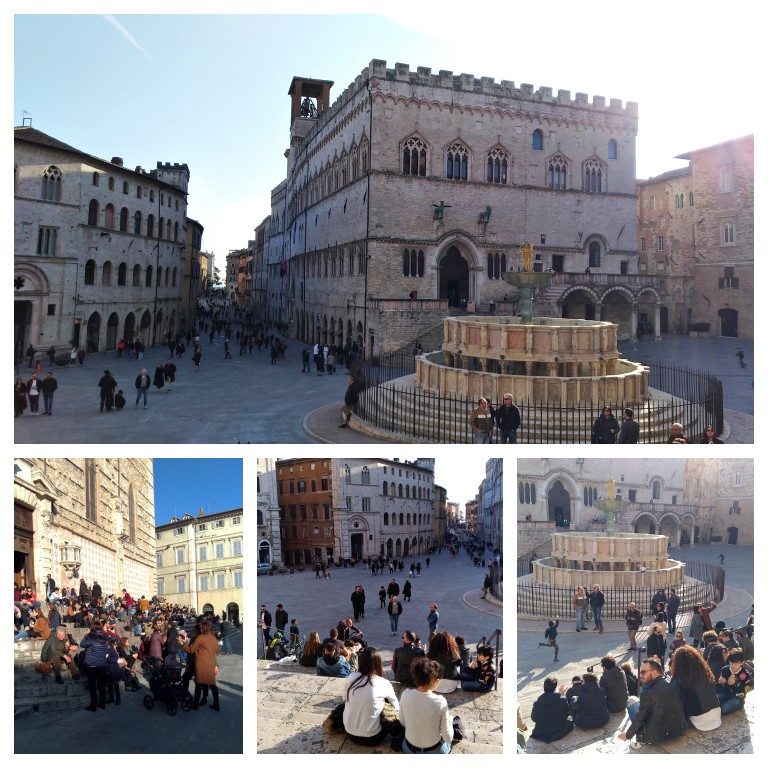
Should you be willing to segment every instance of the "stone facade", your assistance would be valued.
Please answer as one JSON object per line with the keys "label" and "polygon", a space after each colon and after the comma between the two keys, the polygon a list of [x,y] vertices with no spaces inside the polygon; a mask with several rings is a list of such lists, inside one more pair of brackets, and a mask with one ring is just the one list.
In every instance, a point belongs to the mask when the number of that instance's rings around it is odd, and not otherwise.
{"label": "stone facade", "polygon": [[257,550],[259,563],[270,563],[277,567],[283,564],[280,537],[280,523],[276,476],[274,460],[270,458],[257,458]]}
{"label": "stone facade", "polygon": [[180,518],[172,517],[170,522],[156,527],[157,594],[165,597],[169,603],[189,606],[200,612],[211,611],[238,624],[243,604],[243,512],[241,508],[208,514],[201,510],[197,515],[185,514]]}
{"label": "stone facade", "polygon": [[745,545],[754,545],[754,460],[750,458],[734,459],[720,458],[716,459],[689,459],[686,463],[686,499],[689,503],[709,506],[713,511],[708,531],[704,532],[712,543],[719,544],[735,543]]}
{"label": "stone facade", "polygon": [[[14,459],[15,565],[15,581],[32,586],[39,596],[43,591],[47,574],[51,574],[59,587],[78,589],[80,578],[84,578],[90,587],[95,579],[99,582],[105,595],[122,593],[123,587],[133,595],[155,594],[155,549],[153,469],[151,459],[129,459]],[[80,565],[67,557],[64,547],[80,549]]]}
{"label": "stone facade", "polygon": [[197,301],[205,286],[202,276],[200,255],[204,228],[200,223],[187,217],[186,224],[185,242],[182,259],[181,307],[180,314],[181,326],[194,331],[192,324],[192,319],[196,314]]}
{"label": "stone facade", "polygon": [[477,537],[493,550],[503,552],[503,460],[499,458],[487,460],[485,477],[480,485],[478,493],[478,512]]}
{"label": "stone facade", "polygon": [[639,253],[640,274],[654,275],[662,280],[666,299],[661,331],[688,333],[692,324],[709,323],[708,335],[753,338],[754,308],[754,136],[747,136],[679,155],[690,162],[688,168],[674,170],[638,183]]}
{"label": "stone facade", "polygon": [[166,334],[181,329],[180,310],[186,218],[186,196],[190,173],[186,164],[158,163],[156,170],[128,169],[117,156],[108,162],[85,153],[31,127],[15,128],[14,202],[15,206],[15,347],[17,354],[30,344],[46,351],[50,346],[69,351],[73,343],[92,351],[114,349],[121,338],[131,341],[140,336],[145,344],[164,343]]}
{"label": "stone facade", "polygon": [[413,462],[382,459],[332,459],[334,517],[336,528],[336,538],[343,558],[386,555],[405,559],[426,553],[438,544],[433,531],[435,507],[434,459],[417,459]]}
{"label": "stone facade", "polygon": [[432,539],[435,546],[442,546],[444,542],[447,522],[447,493],[445,488],[435,484],[435,496],[434,513],[432,531]]}
{"label": "stone facade", "polygon": [[[528,240],[536,246],[536,267],[581,276],[588,267],[592,278],[608,283],[610,277],[637,275],[635,161],[638,105],[569,91],[509,82],[419,67],[415,72],[401,62],[388,69],[385,61],[373,60],[331,105],[328,81],[294,79],[287,177],[273,192],[269,263],[286,262],[288,272],[270,285],[268,314],[289,322],[293,333],[306,341],[366,343],[369,353],[411,343],[435,323],[430,315],[404,338],[395,337],[380,318],[374,324],[370,301],[377,299],[405,302],[412,291],[420,298],[456,301],[463,298],[482,309],[492,297],[499,304],[511,290],[500,274],[520,264],[519,247]],[[565,299],[565,285],[543,299],[546,307],[562,298],[565,316],[580,317],[596,310],[629,326],[630,306],[641,286],[608,291],[595,302]],[[299,110],[296,94],[315,100],[316,110]]]}
{"label": "stone facade", "polygon": [[609,462],[589,459],[519,459],[518,464],[518,557],[527,557],[535,550],[540,557],[549,551],[548,537],[557,530],[598,531],[604,530],[604,517],[598,502],[606,496],[606,480],[613,479],[616,483],[616,499],[627,503],[617,519],[616,530],[623,533],[631,532],[666,536],[672,547],[685,547],[697,544],[735,543],[749,545],[754,543],[754,471],[752,459],[669,459],[613,459]]}

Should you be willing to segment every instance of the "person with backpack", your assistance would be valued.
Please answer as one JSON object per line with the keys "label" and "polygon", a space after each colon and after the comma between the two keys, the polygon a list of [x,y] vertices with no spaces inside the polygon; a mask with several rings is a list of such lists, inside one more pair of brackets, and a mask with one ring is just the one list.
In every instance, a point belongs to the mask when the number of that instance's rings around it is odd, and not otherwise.
{"label": "person with backpack", "polygon": [[539,643],[539,647],[546,646],[550,646],[554,648],[555,653],[554,658],[554,662],[558,662],[559,646],[556,639],[558,634],[557,629],[559,625],[559,618],[557,615],[554,620],[549,620],[547,628],[545,630],[544,635],[546,642]]}

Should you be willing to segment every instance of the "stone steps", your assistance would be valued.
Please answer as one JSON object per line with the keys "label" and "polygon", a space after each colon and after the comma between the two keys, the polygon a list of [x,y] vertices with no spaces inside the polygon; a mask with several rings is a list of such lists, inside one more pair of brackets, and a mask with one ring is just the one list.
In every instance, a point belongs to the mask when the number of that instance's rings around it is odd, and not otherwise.
{"label": "stone steps", "polygon": [[[368,402],[368,417],[372,422],[389,426],[393,434],[407,434],[411,440],[413,435],[426,435],[424,442],[459,443],[470,443],[472,439],[468,422],[469,412],[467,404],[449,399],[443,400],[440,408],[429,408],[430,402],[437,406],[437,400],[431,401],[429,395],[419,402],[419,393],[401,379],[392,385],[386,385],[379,391],[377,403],[372,397]],[[575,442],[578,436],[584,434],[584,412],[553,411],[551,419],[546,412],[535,411],[532,420],[523,407],[524,429],[536,435],[536,443],[552,443]],[[635,418],[642,424],[642,436],[645,442],[664,442],[668,436],[670,424],[674,421],[681,421],[686,434],[699,434],[701,429],[685,422],[686,403],[677,399],[672,411],[660,413],[647,404],[635,408]],[[414,401],[421,407],[414,411]]]}

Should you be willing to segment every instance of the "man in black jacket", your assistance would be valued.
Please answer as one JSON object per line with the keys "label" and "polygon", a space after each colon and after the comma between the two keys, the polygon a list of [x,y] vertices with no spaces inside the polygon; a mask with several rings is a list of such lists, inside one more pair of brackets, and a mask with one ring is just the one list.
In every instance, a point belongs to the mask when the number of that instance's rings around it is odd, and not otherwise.
{"label": "man in black jacket", "polygon": [[683,708],[682,696],[676,682],[666,681],[661,664],[654,659],[647,659],[642,662],[639,672],[640,681],[642,685],[639,700],[629,703],[627,709],[631,722],[630,727],[618,736],[620,740],[629,740],[635,735],[638,742],[653,744],[679,736],[686,729],[686,720]]}
{"label": "man in black jacket", "polygon": [[639,440],[640,429],[639,424],[633,417],[633,410],[626,407],[623,411],[623,418],[618,438],[618,444],[637,444]]}
{"label": "man in black jacket", "polygon": [[613,414],[610,406],[604,405],[602,411],[593,424],[591,442],[594,444],[615,444],[620,430],[618,422]]}
{"label": "man in black jacket", "polygon": [[267,609],[265,604],[262,604],[261,608],[259,625],[262,630],[265,650],[269,645],[271,637],[272,615]]}
{"label": "man in black jacket", "polygon": [[352,413],[355,405],[357,404],[359,395],[358,388],[351,376],[347,376],[347,387],[344,398],[344,403],[340,409],[345,419],[343,424],[339,425],[340,428],[348,428]]}
{"label": "man in black jacket", "polygon": [[505,393],[503,397],[503,404],[495,409],[489,402],[489,407],[491,416],[495,421],[499,430],[499,443],[504,443],[517,444],[517,431],[521,423],[521,418],[520,411],[514,403],[513,396],[509,393]]}
{"label": "man in black jacket", "polygon": [[100,392],[100,412],[104,412],[105,406],[107,411],[112,411],[114,400],[114,391],[117,385],[116,381],[109,370],[104,370],[104,375],[100,378],[98,385]]}
{"label": "man in black jacket", "polygon": [[402,640],[402,645],[394,651],[392,663],[392,668],[394,675],[394,679],[407,687],[415,687],[410,672],[410,668],[412,660],[425,655],[424,650],[414,645],[415,635],[412,631],[407,630],[403,633]]}

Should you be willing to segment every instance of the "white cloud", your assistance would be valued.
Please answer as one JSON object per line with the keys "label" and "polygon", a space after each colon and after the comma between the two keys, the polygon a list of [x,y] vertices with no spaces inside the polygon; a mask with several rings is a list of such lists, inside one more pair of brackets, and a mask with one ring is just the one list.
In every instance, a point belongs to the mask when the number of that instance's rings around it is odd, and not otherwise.
{"label": "white cloud", "polygon": [[140,51],[149,61],[156,63],[155,60],[136,40],[117,20],[113,15],[103,15],[104,19],[121,33],[125,39],[127,39],[133,47]]}

